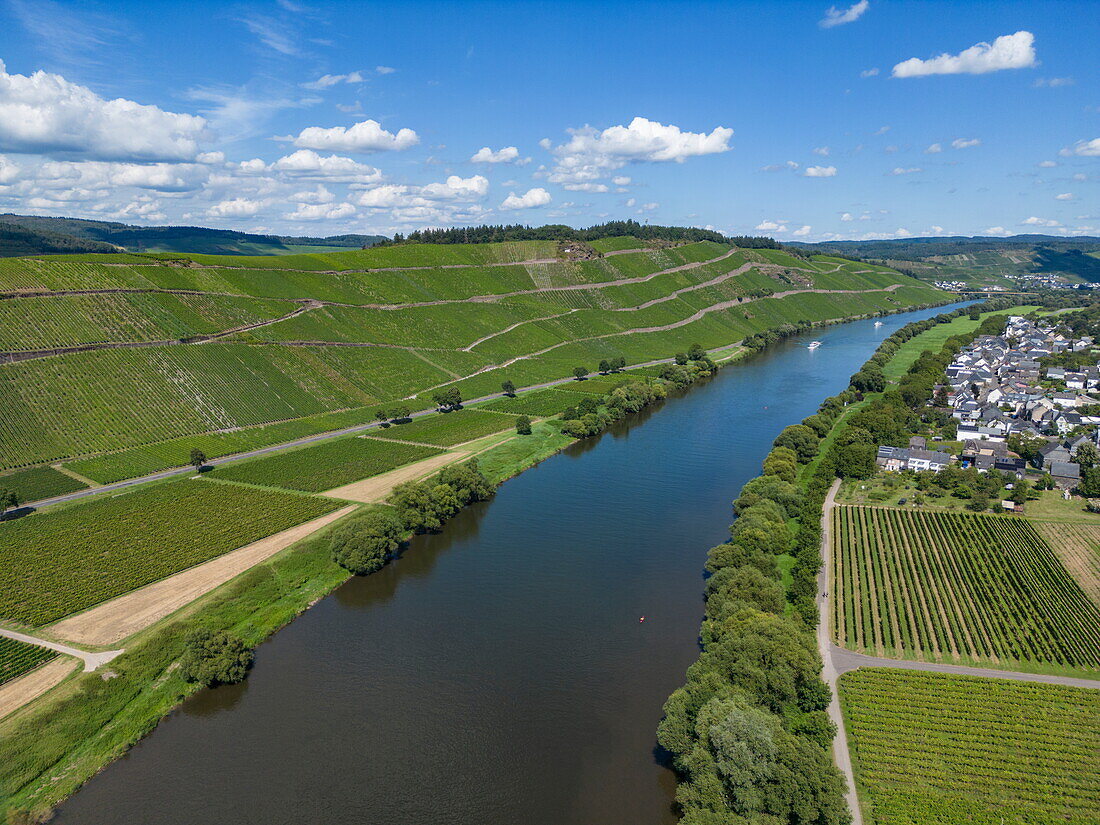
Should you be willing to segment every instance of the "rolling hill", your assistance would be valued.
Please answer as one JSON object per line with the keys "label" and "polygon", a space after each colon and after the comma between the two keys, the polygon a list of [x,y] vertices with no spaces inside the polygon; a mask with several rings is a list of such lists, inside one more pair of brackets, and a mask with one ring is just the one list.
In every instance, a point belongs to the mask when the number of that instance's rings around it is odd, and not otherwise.
{"label": "rolling hill", "polygon": [[634,238],[593,240],[584,257],[570,260],[552,240],[489,244],[401,244],[363,250],[271,256],[132,254],[47,256],[0,259],[0,362],[0,463],[1,469],[80,459],[78,471],[98,481],[183,463],[197,442],[211,457],[371,420],[378,405],[405,399],[424,409],[440,387],[457,387],[466,399],[497,392],[505,379],[523,386],[568,376],[578,364],[594,369],[600,360],[622,357],[631,365],[669,356],[696,341],[709,349],[729,345],[754,332],[801,320],[821,321],[944,301],[947,295],[888,268],[823,256],[805,259],[775,249],[745,249],[707,241],[660,249],[644,248]]}

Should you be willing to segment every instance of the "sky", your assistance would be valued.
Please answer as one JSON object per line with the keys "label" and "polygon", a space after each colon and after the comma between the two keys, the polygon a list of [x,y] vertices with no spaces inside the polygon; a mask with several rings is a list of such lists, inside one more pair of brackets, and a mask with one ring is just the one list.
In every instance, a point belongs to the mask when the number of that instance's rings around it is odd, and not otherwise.
{"label": "sky", "polygon": [[498,223],[587,225],[625,218],[805,241],[947,235],[1100,235],[1100,3],[861,0],[834,6],[821,2],[494,2],[172,2],[0,0],[0,212],[94,218],[136,224],[186,224],[276,234],[406,233],[417,228]]}

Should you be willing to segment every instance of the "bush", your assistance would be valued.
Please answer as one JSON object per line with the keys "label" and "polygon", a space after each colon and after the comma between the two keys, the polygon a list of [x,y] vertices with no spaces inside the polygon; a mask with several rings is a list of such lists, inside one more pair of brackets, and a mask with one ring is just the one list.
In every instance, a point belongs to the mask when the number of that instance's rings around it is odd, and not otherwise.
{"label": "bush", "polygon": [[515,428],[518,435],[530,435],[532,432],[531,418],[526,415],[520,415],[515,422]]}
{"label": "bush", "polygon": [[240,638],[226,632],[199,629],[188,636],[180,663],[180,673],[187,681],[198,682],[207,686],[236,683],[244,679],[253,660],[253,653]]}
{"label": "bush", "polygon": [[367,575],[381,568],[394,556],[400,545],[400,540],[404,532],[404,525],[394,512],[387,510],[380,510],[365,514],[347,522],[333,532],[330,543],[333,560],[355,575]]}

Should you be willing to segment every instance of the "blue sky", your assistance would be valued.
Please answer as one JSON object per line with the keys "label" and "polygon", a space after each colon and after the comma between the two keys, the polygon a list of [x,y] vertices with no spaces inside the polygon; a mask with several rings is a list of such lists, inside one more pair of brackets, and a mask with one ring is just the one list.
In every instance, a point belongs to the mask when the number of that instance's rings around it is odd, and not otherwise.
{"label": "blue sky", "polygon": [[860,2],[582,3],[162,2],[60,3],[47,0],[0,0],[0,211],[99,218],[136,223],[183,223],[255,231],[317,235],[498,222],[589,224],[618,217],[804,240],[944,234],[1100,234],[1100,16],[1096,2]]}

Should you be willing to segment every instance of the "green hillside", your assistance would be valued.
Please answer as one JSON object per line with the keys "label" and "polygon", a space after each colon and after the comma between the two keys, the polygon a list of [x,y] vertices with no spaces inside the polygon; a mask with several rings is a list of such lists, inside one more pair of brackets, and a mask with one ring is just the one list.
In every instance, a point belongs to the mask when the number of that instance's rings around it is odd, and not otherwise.
{"label": "green hillside", "polygon": [[642,250],[636,239],[612,238],[599,245],[609,253],[569,260],[555,240],[465,244],[403,244],[370,249],[274,256],[86,254],[0,260],[0,361],[0,467],[4,469],[73,460],[79,473],[102,483],[185,463],[192,445],[217,456],[371,420],[378,404],[415,399],[414,409],[430,407],[433,391],[454,384],[467,399],[496,392],[506,378],[521,386],[562,378],[579,364],[594,370],[601,359],[624,357],[629,364],[667,357],[695,342],[712,349],[784,323],[882,312],[944,300],[944,294],[885,267],[822,256],[809,259],[773,249],[741,249],[709,241]]}

